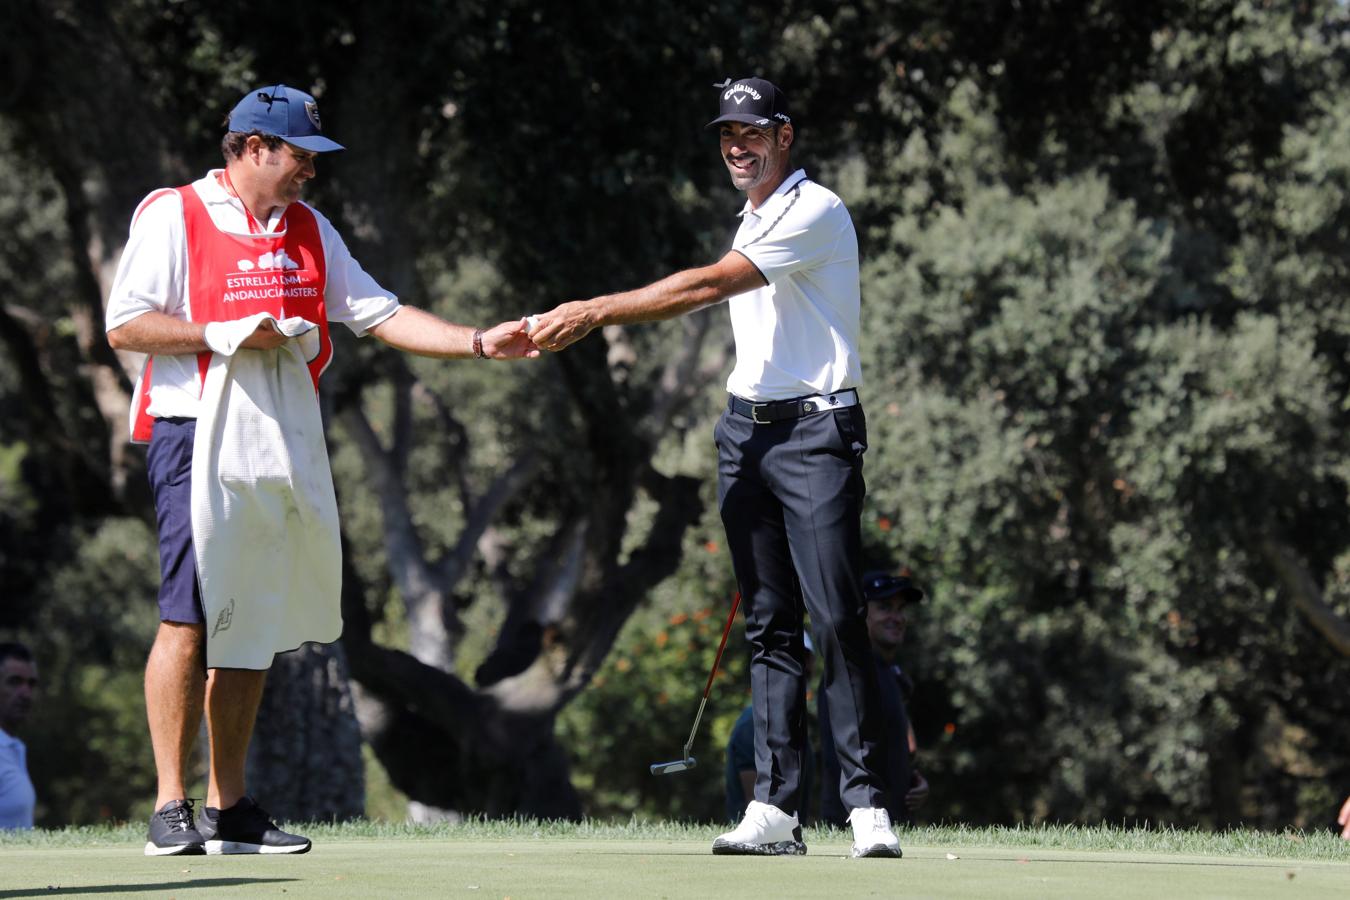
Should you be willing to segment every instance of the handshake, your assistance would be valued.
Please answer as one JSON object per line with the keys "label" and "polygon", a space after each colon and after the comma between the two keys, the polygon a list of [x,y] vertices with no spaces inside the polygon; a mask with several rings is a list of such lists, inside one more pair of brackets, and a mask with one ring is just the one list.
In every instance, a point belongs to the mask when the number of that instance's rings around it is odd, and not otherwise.
{"label": "handshake", "polygon": [[475,355],[488,358],[531,358],[540,356],[542,351],[557,352],[584,337],[599,324],[595,317],[596,310],[589,303],[577,301],[562,304],[547,313],[525,316],[518,320],[504,322],[481,333],[475,347]]}

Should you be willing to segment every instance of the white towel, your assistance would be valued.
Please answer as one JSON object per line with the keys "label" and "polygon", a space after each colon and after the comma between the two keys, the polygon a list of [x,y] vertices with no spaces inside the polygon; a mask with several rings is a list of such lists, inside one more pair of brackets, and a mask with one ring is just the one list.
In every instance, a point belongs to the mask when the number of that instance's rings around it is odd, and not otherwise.
{"label": "white towel", "polygon": [[[315,387],[306,363],[319,352],[318,326],[298,317],[279,321],[267,312],[246,319],[208,324],[205,339],[214,352],[205,379],[194,445],[191,504],[194,544],[206,621],[207,667],[269,669],[275,653],[293,650],[306,641],[331,642],[340,636],[341,553],[336,500]],[[239,345],[266,318],[293,338],[274,351],[239,350]]]}

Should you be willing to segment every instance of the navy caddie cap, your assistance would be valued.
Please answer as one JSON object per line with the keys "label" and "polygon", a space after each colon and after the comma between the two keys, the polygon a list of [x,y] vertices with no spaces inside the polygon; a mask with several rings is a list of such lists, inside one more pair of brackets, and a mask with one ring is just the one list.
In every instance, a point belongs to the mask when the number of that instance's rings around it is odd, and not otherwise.
{"label": "navy caddie cap", "polygon": [[728,80],[715,86],[719,89],[719,116],[707,124],[709,128],[724,122],[738,122],[762,127],[791,123],[786,96],[772,82],[756,77],[746,77]]}
{"label": "navy caddie cap", "polygon": [[874,571],[863,574],[862,583],[864,597],[867,602],[877,602],[899,595],[908,603],[918,602],[924,599],[924,593],[908,577],[901,575],[892,575],[886,572]]}
{"label": "navy caddie cap", "polygon": [[231,132],[249,133],[254,131],[278,137],[299,148],[313,152],[344,150],[343,146],[323,136],[317,103],[313,95],[279,84],[257,89],[245,94],[229,115],[228,128]]}

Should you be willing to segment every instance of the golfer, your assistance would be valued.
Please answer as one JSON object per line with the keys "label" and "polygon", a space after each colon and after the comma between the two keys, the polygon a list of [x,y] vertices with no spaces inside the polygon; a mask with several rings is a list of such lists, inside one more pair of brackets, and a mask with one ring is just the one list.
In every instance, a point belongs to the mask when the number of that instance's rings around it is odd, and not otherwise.
{"label": "golfer", "polygon": [[[133,439],[149,442],[148,470],[157,510],[161,562],[160,624],[146,669],[145,692],[159,787],[145,854],[303,853],[311,841],[281,830],[245,792],[245,758],[272,655],[311,640],[332,641],[340,635],[340,557],[334,496],[315,390],[333,351],[327,328],[333,321],[418,355],[449,358],[501,358],[539,355],[519,323],[505,323],[487,331],[450,323],[400,302],[362,269],[328,219],[299,199],[321,153],[344,149],[324,135],[314,97],[281,84],[250,91],[234,107],[221,145],[226,164],[187,186],[154,191],[137,208],[108,302],[105,323],[112,348],[149,354],[132,407]],[[204,812],[196,817],[183,772],[205,710],[211,763]]]}
{"label": "golfer", "polygon": [[900,856],[889,818],[886,787],[878,775],[878,688],[862,611],[864,603],[858,577],[866,426],[858,394],[860,293],[857,241],[851,218],[840,199],[790,163],[795,131],[786,97],[774,84],[759,78],[739,78],[720,85],[719,129],[721,153],[735,187],[748,195],[731,251],[713,265],[678,272],[642,289],[566,303],[541,316],[530,337],[543,349],[560,350],[601,326],[668,319],[728,299],[736,347],[736,365],[728,380],[729,402],[713,434],[719,451],[719,502],[735,571],[747,610],[755,739],[755,792],[738,827],[715,840],[714,854],[805,854],[798,821],[806,744],[803,611],[810,612],[840,765],[840,792],[854,833],[853,856]]}

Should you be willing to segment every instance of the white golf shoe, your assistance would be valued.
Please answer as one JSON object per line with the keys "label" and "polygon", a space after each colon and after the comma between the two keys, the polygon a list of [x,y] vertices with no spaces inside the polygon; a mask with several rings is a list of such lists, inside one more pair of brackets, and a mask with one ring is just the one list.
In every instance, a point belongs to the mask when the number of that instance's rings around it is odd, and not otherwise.
{"label": "white golf shoe", "polygon": [[893,831],[888,811],[883,808],[857,808],[850,813],[849,820],[852,827],[854,838],[851,854],[853,858],[868,857],[880,857],[899,858],[902,854],[898,839]]}
{"label": "white golf shoe", "polygon": [[712,853],[719,855],[802,855],[806,853],[797,817],[785,813],[778,807],[752,800],[748,805],[742,821],[735,829],[719,836],[712,845]]}

